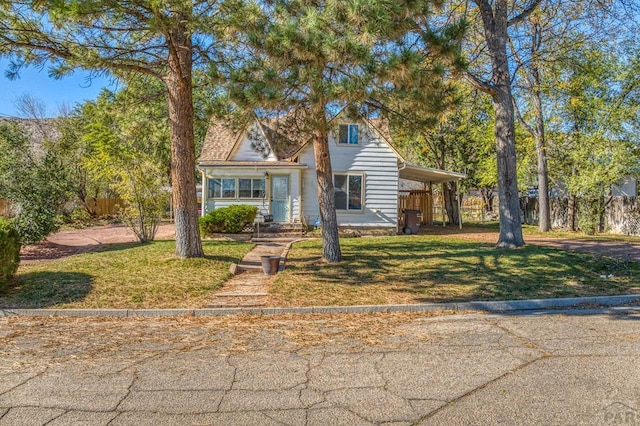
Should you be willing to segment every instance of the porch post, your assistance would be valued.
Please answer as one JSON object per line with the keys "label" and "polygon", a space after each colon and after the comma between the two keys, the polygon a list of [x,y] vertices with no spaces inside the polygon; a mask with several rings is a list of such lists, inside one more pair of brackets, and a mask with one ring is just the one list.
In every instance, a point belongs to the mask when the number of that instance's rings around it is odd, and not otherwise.
{"label": "porch post", "polygon": [[457,196],[458,209],[459,219],[459,229],[462,230],[462,212],[461,207],[462,207],[461,203],[460,192],[460,188],[459,181],[458,181],[456,186],[457,192],[456,196]]}

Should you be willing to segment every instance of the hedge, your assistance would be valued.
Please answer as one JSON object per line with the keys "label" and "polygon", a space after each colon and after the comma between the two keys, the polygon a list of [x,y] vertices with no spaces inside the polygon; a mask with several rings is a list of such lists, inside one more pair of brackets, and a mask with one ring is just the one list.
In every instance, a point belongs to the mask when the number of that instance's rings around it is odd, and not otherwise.
{"label": "hedge", "polygon": [[252,224],[257,214],[257,207],[248,205],[230,205],[230,206],[217,209],[209,212],[204,216],[199,219],[200,230],[203,236],[210,236],[216,233],[240,233],[246,227]]}
{"label": "hedge", "polygon": [[20,259],[20,253],[21,243],[19,235],[12,223],[8,220],[0,217],[0,291],[4,290],[8,287],[11,280],[17,271]]}

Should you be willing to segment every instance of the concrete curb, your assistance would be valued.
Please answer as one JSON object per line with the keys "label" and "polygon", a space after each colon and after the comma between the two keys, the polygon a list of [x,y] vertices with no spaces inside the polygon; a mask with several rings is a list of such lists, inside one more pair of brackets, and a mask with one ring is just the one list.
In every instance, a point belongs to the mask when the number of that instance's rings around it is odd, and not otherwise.
{"label": "concrete curb", "polygon": [[294,240],[287,243],[281,255],[281,268],[278,270],[281,271],[285,270],[289,252],[294,244],[298,242],[303,241],[310,240],[308,239],[303,238],[299,238]]}
{"label": "concrete curb", "polygon": [[331,314],[354,313],[390,313],[411,312],[466,311],[503,312],[545,310],[576,307],[582,305],[614,306],[628,304],[634,302],[640,302],[640,294],[632,295],[583,297],[571,298],[544,299],[447,303],[439,303],[404,305],[377,305],[343,306],[300,307],[282,308],[221,308],[199,309],[5,309],[0,309],[0,317],[31,316],[80,317],[118,317],[122,318],[188,316],[211,316],[241,314],[268,315],[287,314],[307,314],[326,313]]}

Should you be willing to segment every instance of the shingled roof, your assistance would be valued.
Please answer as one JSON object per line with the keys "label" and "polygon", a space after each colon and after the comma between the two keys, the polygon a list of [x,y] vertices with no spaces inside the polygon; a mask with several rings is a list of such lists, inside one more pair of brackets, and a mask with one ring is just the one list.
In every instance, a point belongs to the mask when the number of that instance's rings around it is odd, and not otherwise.
{"label": "shingled roof", "polygon": [[[280,117],[255,117],[265,138],[269,150],[274,153],[277,161],[288,161],[306,145],[310,138],[305,130],[304,114],[290,113]],[[230,125],[212,117],[204,142],[199,162],[208,164],[213,162],[228,161],[231,153],[244,132],[244,128],[239,130],[233,129]],[[365,119],[387,142],[391,144],[391,138],[388,121],[380,119]]]}
{"label": "shingled roof", "polygon": [[212,117],[210,121],[204,141],[199,161],[204,162],[226,160],[231,152],[237,140],[240,136],[243,130],[232,129],[231,125]]}

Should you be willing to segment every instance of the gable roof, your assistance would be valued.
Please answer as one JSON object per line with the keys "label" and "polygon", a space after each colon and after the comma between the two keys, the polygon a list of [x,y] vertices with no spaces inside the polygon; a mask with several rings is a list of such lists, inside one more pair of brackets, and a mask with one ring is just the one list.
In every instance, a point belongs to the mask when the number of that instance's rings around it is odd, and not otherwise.
{"label": "gable roof", "polygon": [[[233,130],[229,125],[212,118],[204,143],[201,156],[198,161],[201,166],[229,167],[234,166],[257,166],[261,165],[278,166],[290,165],[293,157],[309,144],[310,139],[304,131],[304,114],[290,113],[276,118],[256,117],[254,122],[264,137],[267,148],[274,154],[275,160],[264,161],[228,161],[232,154],[251,125],[249,124],[240,130]],[[360,116],[360,120],[376,132],[396,155],[399,161],[399,178],[422,182],[439,183],[458,180],[465,178],[466,174],[408,164],[401,154],[394,148],[388,121],[383,119]],[[344,110],[334,116],[330,122],[342,115]]]}
{"label": "gable roof", "polygon": [[[255,121],[264,136],[267,146],[274,154],[277,161],[288,161],[311,141],[304,130],[305,114],[303,110],[290,112],[278,117],[255,117]],[[228,123],[212,117],[205,138],[202,150],[198,162],[205,163],[228,161],[232,155],[245,132],[252,124],[248,124],[240,130],[236,130]],[[358,117],[379,133],[394,151],[399,159],[403,160],[392,144],[388,121],[380,119],[369,119],[362,117]],[[346,110],[344,109],[330,119],[332,121],[340,116]]]}
{"label": "gable roof", "polygon": [[[287,114],[287,115],[275,118],[262,117],[264,118],[255,117],[255,122],[262,133],[269,150],[274,153],[277,161],[287,161],[304,146],[307,140],[302,130],[300,114]],[[207,163],[223,161],[228,161],[246,131],[252,124],[248,124],[239,130],[233,129],[230,124],[212,117],[205,137],[201,154],[198,160],[199,163]]]}
{"label": "gable roof", "polygon": [[222,161],[226,160],[231,152],[236,142],[244,131],[244,129],[238,130],[233,129],[229,124],[212,117],[210,120],[203,144],[201,154],[198,162]]}
{"label": "gable roof", "polygon": [[263,131],[268,143],[278,160],[285,160],[291,158],[306,142],[307,138],[299,122],[302,118],[289,116],[274,118],[262,118],[257,120]]}

